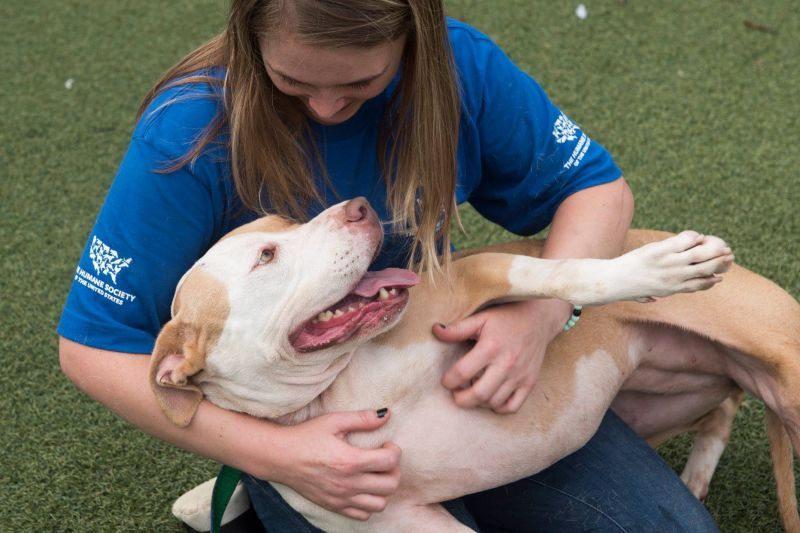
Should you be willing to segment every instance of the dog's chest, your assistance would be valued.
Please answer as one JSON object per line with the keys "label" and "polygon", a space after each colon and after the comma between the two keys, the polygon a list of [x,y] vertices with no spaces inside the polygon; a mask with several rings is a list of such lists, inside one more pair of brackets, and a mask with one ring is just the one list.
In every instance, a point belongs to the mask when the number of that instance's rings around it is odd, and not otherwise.
{"label": "dog's chest", "polygon": [[359,347],[350,362],[324,394],[323,404],[326,411],[388,408],[395,412],[408,409],[435,388],[441,388],[440,380],[443,373],[464,350],[460,345],[442,343],[431,338],[399,348],[378,342],[371,342]]}

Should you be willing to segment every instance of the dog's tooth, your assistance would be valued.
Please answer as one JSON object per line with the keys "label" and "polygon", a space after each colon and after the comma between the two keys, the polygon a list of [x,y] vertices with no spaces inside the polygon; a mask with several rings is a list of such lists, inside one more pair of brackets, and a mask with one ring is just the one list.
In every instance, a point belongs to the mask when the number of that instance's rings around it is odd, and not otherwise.
{"label": "dog's tooth", "polygon": [[395,296],[397,293],[397,289],[395,288],[393,288],[389,290],[389,295]]}
{"label": "dog's tooth", "polygon": [[356,310],[356,308],[351,305],[347,308],[347,312],[352,312]]}
{"label": "dog's tooth", "polygon": [[382,300],[388,299],[389,295],[385,288],[380,288],[379,295],[379,299]]}
{"label": "dog's tooth", "polygon": [[359,309],[364,307],[365,304],[363,302],[359,302],[358,307]]}
{"label": "dog's tooth", "polygon": [[341,309],[337,309],[334,313],[333,316],[336,317],[342,316],[344,314]]}
{"label": "dog's tooth", "polygon": [[324,322],[328,321],[329,320],[333,317],[333,312],[332,314],[330,311],[326,311],[321,313],[317,317],[319,321]]}

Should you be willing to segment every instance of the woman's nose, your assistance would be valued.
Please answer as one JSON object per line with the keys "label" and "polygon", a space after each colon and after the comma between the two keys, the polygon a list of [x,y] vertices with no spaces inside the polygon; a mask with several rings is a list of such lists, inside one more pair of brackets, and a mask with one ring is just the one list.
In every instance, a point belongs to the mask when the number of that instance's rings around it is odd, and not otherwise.
{"label": "woman's nose", "polygon": [[345,98],[308,98],[307,105],[319,118],[326,119],[331,118],[341,111],[346,104]]}

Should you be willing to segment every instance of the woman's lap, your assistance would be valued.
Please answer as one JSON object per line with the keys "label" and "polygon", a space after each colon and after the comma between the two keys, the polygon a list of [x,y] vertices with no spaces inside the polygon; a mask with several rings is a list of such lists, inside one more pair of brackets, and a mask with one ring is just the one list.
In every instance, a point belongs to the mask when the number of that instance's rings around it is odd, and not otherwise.
{"label": "woman's lap", "polygon": [[614,413],[609,410],[597,432],[587,445],[540,473],[503,487],[464,497],[467,507],[476,519],[482,531],[543,531],[552,532],[603,531],[650,531],[669,532],[688,531],[695,532],[718,531],[707,511],[666,463]]}
{"label": "woman's lap", "polygon": [[[593,531],[654,531],[667,532],[690,531],[695,532],[718,531],[703,505],[688,490],[667,464],[641,439],[614,414],[609,411],[598,431],[584,447],[540,473],[508,485],[445,503],[445,507],[458,519],[474,528],[476,520],[481,532],[532,531],[562,532]],[[245,476],[245,482],[255,509],[268,531],[318,531],[286,504],[268,483]]]}

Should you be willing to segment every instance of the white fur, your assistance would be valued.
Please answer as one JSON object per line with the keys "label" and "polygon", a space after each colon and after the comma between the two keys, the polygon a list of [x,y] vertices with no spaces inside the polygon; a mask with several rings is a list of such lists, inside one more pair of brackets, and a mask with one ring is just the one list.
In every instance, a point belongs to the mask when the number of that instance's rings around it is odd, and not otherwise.
{"label": "white fur", "polygon": [[[217,478],[212,478],[185,493],[173,503],[172,512],[174,516],[195,530],[200,532],[211,531],[210,512],[213,488]],[[251,506],[247,491],[240,482],[236,487],[226,508],[221,521],[222,526],[235,519],[247,510]]]}

